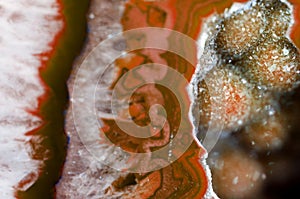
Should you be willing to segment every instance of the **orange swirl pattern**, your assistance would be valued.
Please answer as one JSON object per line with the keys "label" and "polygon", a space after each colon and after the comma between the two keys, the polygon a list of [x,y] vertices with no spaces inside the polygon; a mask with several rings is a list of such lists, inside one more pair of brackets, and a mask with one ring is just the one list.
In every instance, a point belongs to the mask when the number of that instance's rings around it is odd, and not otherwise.
{"label": "orange swirl pattern", "polygon": [[[161,27],[175,30],[187,35],[196,40],[200,33],[203,20],[210,15],[214,13],[220,13],[231,6],[234,1],[228,0],[212,0],[208,1],[204,0],[188,0],[184,1],[176,0],[150,1],[130,0],[126,5],[122,19],[123,31],[143,27]],[[195,140],[185,153],[180,158],[170,165],[162,169],[141,175],[135,174],[138,184],[134,193],[125,194],[123,198],[203,198],[208,189],[208,179],[205,170],[199,160],[206,151]],[[120,58],[115,62],[119,69],[119,73],[115,82],[127,71],[135,67],[145,63],[166,63],[182,74],[190,81],[195,68],[180,57],[170,52],[155,49],[134,51],[130,59],[126,58]],[[145,152],[145,145],[150,142],[152,147],[148,148],[150,151],[154,150],[155,146],[160,147],[166,145],[166,140],[162,141],[162,139],[167,139],[168,144],[170,141],[168,135],[152,138],[145,141],[138,138],[132,138],[118,128],[112,120],[103,119],[105,125],[102,130],[112,142],[126,150],[134,152]],[[171,131],[175,131],[179,120],[176,116],[180,110],[169,91],[154,86],[153,89],[155,89],[163,95],[164,101],[168,100],[169,108],[165,107],[169,115],[175,116],[166,118],[170,124]],[[147,104],[137,100],[131,104],[131,108],[130,113],[136,123],[141,125],[149,123],[149,119],[147,113]],[[299,3],[295,1],[290,1],[294,6],[295,18],[297,19],[292,29],[291,36],[292,39],[299,48],[300,40],[297,36],[300,32],[299,20],[300,16]],[[187,48],[170,35],[166,40],[173,45],[180,45],[183,49]],[[197,49],[194,49],[188,52],[194,56],[195,64],[197,57]],[[235,2],[246,2],[243,0]],[[114,89],[114,84],[110,87]]]}

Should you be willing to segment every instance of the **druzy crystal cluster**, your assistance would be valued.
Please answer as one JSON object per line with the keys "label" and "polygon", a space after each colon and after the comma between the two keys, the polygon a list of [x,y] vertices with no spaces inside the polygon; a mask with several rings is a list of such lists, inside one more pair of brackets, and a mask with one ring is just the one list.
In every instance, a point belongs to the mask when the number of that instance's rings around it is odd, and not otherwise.
{"label": "druzy crystal cluster", "polygon": [[[258,194],[266,176],[260,163],[250,156],[263,151],[267,152],[278,149],[283,145],[288,132],[287,117],[281,107],[279,99],[292,92],[298,86],[300,77],[300,56],[298,50],[289,37],[289,30],[293,22],[292,8],[290,4],[279,0],[254,0],[244,5],[229,9],[223,14],[214,16],[207,21],[208,35],[198,68],[193,80],[195,100],[193,108],[193,112],[196,117],[194,121],[198,137],[203,140],[210,133],[214,133],[208,129],[219,129],[214,126],[221,125],[223,135],[208,160],[212,170],[214,187],[219,196],[225,198],[251,198],[252,193]],[[238,131],[243,142],[250,146],[250,151],[246,152],[240,151],[235,147],[234,141],[225,136]],[[207,143],[216,143],[211,141]],[[220,137],[212,137],[216,139]]]}
{"label": "druzy crystal cluster", "polygon": [[[214,51],[217,61],[213,62],[215,65],[204,78],[196,78],[203,75],[196,74],[194,81],[195,87],[195,94],[198,99],[200,107],[200,125],[209,126],[210,117],[218,117],[225,120],[224,129],[229,130],[233,130],[250,122],[250,118],[264,116],[264,107],[268,107],[267,110],[270,116],[270,106],[274,105],[274,95],[279,95],[292,90],[298,85],[300,57],[298,50],[287,36],[287,32],[292,20],[291,9],[287,4],[280,1],[254,1],[247,4],[242,8],[231,13],[227,12],[223,15],[216,18],[213,23],[215,30],[213,30],[214,36],[207,41],[204,52],[205,51]],[[219,111],[211,112],[213,101],[216,105],[220,105]],[[207,62],[201,63],[204,57],[201,57],[199,67],[203,68],[207,67]],[[203,70],[198,70],[199,73],[203,73]],[[207,56],[206,52],[202,56]],[[215,96],[210,95],[214,92]]]}

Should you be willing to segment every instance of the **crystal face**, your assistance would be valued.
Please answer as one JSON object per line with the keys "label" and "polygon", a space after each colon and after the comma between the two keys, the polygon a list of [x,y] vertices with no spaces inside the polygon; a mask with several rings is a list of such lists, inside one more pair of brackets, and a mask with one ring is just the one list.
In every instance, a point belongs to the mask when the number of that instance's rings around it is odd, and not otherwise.
{"label": "crystal face", "polygon": [[251,47],[256,45],[260,41],[262,34],[266,28],[266,18],[265,13],[260,10],[257,6],[251,6],[250,8],[238,10],[228,16],[221,17],[221,21],[219,26],[219,30],[215,38],[216,47],[217,51],[225,56],[227,55],[234,58],[242,56],[246,51],[250,50]]}

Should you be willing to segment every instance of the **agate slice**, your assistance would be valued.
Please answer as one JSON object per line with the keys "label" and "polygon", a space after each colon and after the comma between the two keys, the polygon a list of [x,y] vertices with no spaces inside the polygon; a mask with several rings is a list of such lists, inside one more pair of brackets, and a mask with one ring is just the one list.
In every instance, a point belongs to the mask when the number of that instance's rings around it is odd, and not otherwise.
{"label": "agate slice", "polygon": [[[263,198],[261,190],[267,177],[263,163],[256,157],[258,153],[270,150],[278,150],[284,145],[287,135],[283,112],[280,108],[280,99],[297,88],[299,79],[299,51],[289,36],[293,21],[292,6],[288,3],[277,0],[271,1],[256,0],[243,4],[235,4],[231,7],[231,1],[216,6],[215,2],[183,1],[170,0],[166,1],[140,1],[132,0],[125,3],[118,1],[93,1],[89,15],[89,38],[82,56],[83,64],[86,58],[94,57],[82,71],[82,63],[77,62],[68,84],[71,95],[71,103],[66,118],[66,131],[70,138],[68,154],[61,179],[57,185],[57,198],[225,198]],[[183,34],[198,42],[198,46],[188,45],[173,34],[153,34],[141,31],[129,37],[124,33],[122,38],[101,51],[100,57],[94,56],[92,49],[100,42],[116,38],[112,33],[148,27],[167,28]],[[181,74],[190,84],[191,92],[184,90],[180,94],[190,97],[187,101],[190,112],[180,106],[176,94],[165,86],[155,84],[154,80],[166,78],[168,73],[163,64]],[[160,49],[136,49],[129,52],[125,51],[126,47],[146,43],[152,39],[157,39],[161,45],[180,47],[184,53],[190,55],[190,62],[170,50]],[[170,149],[166,155],[170,157],[179,156],[169,164],[158,169],[148,169],[154,164],[149,164],[153,153],[166,146]],[[183,117],[187,127],[184,136],[180,137],[183,142],[189,137],[193,140],[183,153],[178,155],[178,149],[171,144],[178,135],[179,123]],[[151,137],[134,137],[119,125],[130,126],[129,120],[141,127],[152,126]],[[130,97],[121,96],[114,103],[118,107],[116,117],[110,105],[115,90],[122,92],[137,87]],[[104,69],[101,64],[115,52],[125,52]],[[94,92],[95,103],[92,108],[83,105],[91,100],[85,95],[87,91]],[[240,132],[240,142],[251,148],[248,152],[240,147],[235,138],[230,137]],[[86,117],[76,120],[77,116],[95,111],[96,122]],[[136,164],[136,157],[131,153],[150,154],[148,158]],[[170,85],[179,85],[175,77],[168,79]],[[135,86],[146,79],[153,82],[142,86]],[[126,164],[140,166],[141,170],[133,170]],[[100,150],[96,153],[90,150],[91,146]],[[162,164],[170,159],[161,159],[157,162]],[[104,140],[109,140],[114,146],[108,145]],[[114,170],[115,165],[122,169]],[[145,65],[154,67],[149,69]],[[126,151],[125,155],[119,151]],[[98,85],[95,89],[95,81]]]}
{"label": "agate slice", "polygon": [[[193,141],[184,153],[174,162],[163,168],[149,172],[133,173],[117,171],[107,166],[102,165],[79,144],[80,140],[76,135],[70,110],[67,122],[67,129],[71,137],[69,153],[62,178],[57,187],[57,197],[62,198],[68,197],[77,198],[87,197],[92,198],[118,198],[130,198],[134,197],[141,198],[165,198],[169,197],[190,198],[209,198],[216,197],[211,188],[209,172],[203,160],[205,152],[197,140]],[[132,120],[141,126],[149,124],[152,112],[160,111],[150,106],[154,103],[164,106],[168,116],[162,131],[154,134],[153,138],[136,138],[129,135],[120,128],[114,118],[110,118],[111,113],[109,108],[104,107],[109,104],[109,93],[116,88],[118,81],[125,81],[124,88],[130,88],[134,83],[133,79],[123,80],[125,76],[134,78],[134,72],[125,74],[130,68],[133,72],[139,65],[153,63],[163,64],[172,63],[174,69],[180,71],[189,81],[194,71],[194,67],[189,63],[178,56],[161,49],[146,49],[128,53],[117,59],[113,65],[114,67],[109,67],[101,77],[99,84],[100,91],[97,94],[96,110],[100,110],[100,129],[97,134],[98,138],[107,137],[117,146],[130,152],[142,153],[155,151],[169,144],[171,148],[170,156],[176,156],[177,150],[171,147],[173,138],[177,135],[178,123],[180,119],[180,113],[184,110],[184,120],[188,119],[188,106],[181,110],[172,93],[162,86],[149,84],[138,88],[129,99],[129,114]],[[118,23],[117,17],[105,31],[114,31],[129,30],[133,28],[152,26],[171,28],[177,26],[175,30],[189,34],[197,38],[197,29],[184,30],[184,27],[174,20],[176,10],[172,10],[175,5],[182,3],[177,1],[163,2],[147,2],[131,1],[126,4],[121,21],[123,28]],[[99,147],[103,148],[102,157],[108,157],[117,152],[99,142]],[[84,85],[88,85],[90,79],[99,78],[97,73],[85,72],[91,76],[79,79]],[[185,131],[186,137],[192,137],[192,130],[190,121],[184,121],[190,127]],[[96,17],[91,20],[107,20],[102,12],[95,10],[93,14],[97,13],[103,17]],[[161,41],[168,44],[168,38],[180,45],[180,40],[176,42],[176,36],[169,36]],[[118,7],[121,2],[115,2],[110,13],[119,13]],[[114,43],[115,50],[122,49],[122,40]],[[191,60],[196,64],[196,48],[192,48],[193,52],[188,52],[193,55]],[[70,90],[74,89],[72,82],[76,81],[75,77],[76,71],[70,81]],[[159,125],[158,117],[152,118],[153,125]],[[71,99],[73,104],[82,103],[76,98]],[[148,35],[139,34],[142,36],[136,35],[143,41]],[[102,1],[101,5],[106,7],[112,3]],[[95,34],[97,30],[91,25],[91,33]],[[104,92],[100,90],[103,86],[107,86],[108,90]],[[162,69],[162,74],[158,73],[156,78],[164,77]],[[98,43],[89,43],[88,49],[93,45]],[[188,96],[187,92],[183,90],[183,95]],[[184,12],[188,15],[188,7]],[[126,117],[121,115],[126,123]],[[145,168],[152,166],[144,164]],[[197,20],[195,15],[192,20]],[[128,42],[134,42],[134,38]],[[171,85],[177,82],[173,80]],[[96,71],[101,69],[92,68]],[[83,95],[82,101],[86,100]],[[120,161],[115,159],[116,164]],[[81,189],[77,189],[80,184]]]}

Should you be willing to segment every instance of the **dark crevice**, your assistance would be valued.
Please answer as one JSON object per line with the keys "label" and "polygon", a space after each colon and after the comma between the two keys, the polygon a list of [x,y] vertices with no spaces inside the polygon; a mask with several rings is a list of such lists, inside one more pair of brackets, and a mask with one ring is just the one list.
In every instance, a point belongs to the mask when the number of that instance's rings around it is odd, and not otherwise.
{"label": "dark crevice", "polygon": [[46,157],[49,159],[45,161],[45,166],[43,167],[39,177],[35,184],[26,191],[17,193],[17,197],[23,199],[40,199],[55,198],[55,184],[59,181],[66,156],[67,148],[67,138],[64,131],[65,117],[65,112],[68,105],[69,96],[66,83],[69,77],[74,61],[81,51],[86,40],[87,26],[86,16],[89,6],[89,0],[61,0],[66,27],[62,35],[59,39],[58,45],[55,48],[54,54],[50,59],[45,70],[41,71],[41,76],[46,85],[50,88],[47,99],[42,102],[39,112],[46,124],[32,135],[40,135],[44,138],[42,144],[49,152]]}

